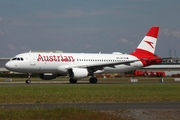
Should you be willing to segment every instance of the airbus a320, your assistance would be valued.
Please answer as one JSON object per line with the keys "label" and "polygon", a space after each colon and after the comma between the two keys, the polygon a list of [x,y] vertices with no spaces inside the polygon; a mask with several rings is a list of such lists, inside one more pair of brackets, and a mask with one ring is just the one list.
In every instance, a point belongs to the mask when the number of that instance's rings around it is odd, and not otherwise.
{"label": "airbus a320", "polygon": [[[5,66],[8,70],[17,72],[26,73],[38,73],[41,79],[46,80],[50,80],[55,78],[59,76],[64,76],[68,75],[69,77],[69,82],[72,83],[77,83],[77,80],[80,79],[85,78],[90,76],[89,82],[92,83],[97,83],[98,79],[95,76],[95,74],[104,73],[117,73],[130,71],[147,66],[148,66],[162,62],[161,58],[154,54],[156,46],[159,28],[160,27],[154,26],[147,32],[147,33],[140,43],[139,45],[132,53],[128,54],[124,54],[117,52],[111,53],[113,54],[91,53],[55,53],[35,52],[31,52],[19,54],[14,57],[9,61],[5,64]],[[31,83],[30,76],[26,81],[26,83]]]}

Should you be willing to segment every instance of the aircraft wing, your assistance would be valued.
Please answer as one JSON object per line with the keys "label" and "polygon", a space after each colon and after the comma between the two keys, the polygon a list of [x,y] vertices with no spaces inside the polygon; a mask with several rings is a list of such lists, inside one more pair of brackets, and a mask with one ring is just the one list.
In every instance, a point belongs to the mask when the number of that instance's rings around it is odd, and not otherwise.
{"label": "aircraft wing", "polygon": [[96,70],[101,70],[105,67],[113,67],[114,69],[115,65],[121,65],[122,64],[131,65],[129,64],[137,61],[141,61],[138,59],[136,60],[135,60],[120,62],[106,63],[99,64],[85,65],[73,66],[69,66],[68,69],[75,68],[88,68]]}
{"label": "aircraft wing", "polygon": [[[106,63],[98,64],[100,63],[96,64],[86,65],[87,64],[83,65],[79,65],[69,66],[68,69],[75,68],[84,68],[93,69],[95,71],[99,70],[103,70],[105,66],[106,67],[110,67],[115,68],[115,65],[120,65],[125,64],[126,65],[130,65],[130,63],[135,63],[133,62],[144,60],[149,60],[146,58],[142,58],[140,59],[139,59],[127,61],[121,62],[123,61],[119,62]],[[153,60],[157,60],[168,59],[166,58],[160,58],[156,59],[151,59]]]}

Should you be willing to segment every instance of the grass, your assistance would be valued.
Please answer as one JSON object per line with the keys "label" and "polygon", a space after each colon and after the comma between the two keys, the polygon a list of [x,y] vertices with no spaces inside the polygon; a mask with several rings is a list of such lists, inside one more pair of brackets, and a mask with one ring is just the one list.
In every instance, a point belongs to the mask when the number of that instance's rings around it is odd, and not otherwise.
{"label": "grass", "polygon": [[[81,102],[156,102],[175,101],[180,102],[180,84],[156,84],[160,80],[157,78],[155,78],[150,81],[148,80],[144,81],[143,78],[137,78],[141,84],[123,84],[128,82],[128,78],[120,79],[99,79],[101,84],[59,84],[61,83],[55,84],[41,84],[37,85],[35,84],[25,85],[27,84],[18,85],[14,84],[6,85],[1,84],[0,89],[0,103],[48,103]],[[69,120],[73,119],[80,120],[89,120],[93,119],[104,120],[133,120],[133,118],[123,115],[123,112],[117,114],[98,111],[94,111],[81,109],[77,108],[62,108],[58,107],[49,109],[45,108],[0,108],[0,119],[7,120],[14,119],[25,120],[23,119],[30,120],[34,119],[37,120],[52,120],[56,119],[63,120]],[[118,82],[118,84],[102,84],[105,83],[111,83],[112,80]],[[172,82],[171,78],[166,79],[167,82]],[[17,82],[25,80],[23,79],[17,79]],[[34,81],[40,81],[37,77]],[[153,82],[153,84],[145,84],[149,82]],[[67,79],[63,79],[63,81],[67,81]]]}
{"label": "grass", "polygon": [[3,120],[40,120],[77,120],[95,120],[93,119],[100,120],[133,120],[133,118],[127,117],[123,117],[120,115],[109,114],[104,112],[96,111],[92,111],[74,108],[55,108],[51,109],[37,108],[27,108],[29,109],[23,108],[13,108],[9,109],[1,109],[0,115],[0,119]]}
{"label": "grass", "polygon": [[180,101],[180,84],[68,84],[64,85],[60,84],[56,84],[52,85],[41,85],[37,86],[33,85],[15,86],[1,86],[0,89],[0,103],[51,103],[72,102],[125,102],[152,102],[173,101]]}

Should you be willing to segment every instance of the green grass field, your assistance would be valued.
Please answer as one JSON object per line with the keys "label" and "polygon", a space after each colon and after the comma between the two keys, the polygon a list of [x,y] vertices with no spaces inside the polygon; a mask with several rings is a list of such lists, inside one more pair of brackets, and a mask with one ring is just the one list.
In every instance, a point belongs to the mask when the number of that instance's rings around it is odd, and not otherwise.
{"label": "green grass field", "polygon": [[152,102],[173,101],[180,101],[180,85],[179,83],[175,84],[155,84],[157,83],[151,84],[147,84],[143,83],[139,84],[61,84],[57,83],[59,84],[55,84],[47,85],[49,84],[41,85],[32,85],[34,84],[28,85],[18,85],[13,86],[13,84],[9,86],[3,86],[3,84],[0,88],[0,103],[43,103],[76,102]]}
{"label": "green grass field", "polygon": [[[101,84],[88,84],[88,82],[84,83],[76,84],[59,84],[61,83],[53,84],[33,84],[27,85],[22,83],[17,85],[16,84],[2,85],[5,83],[0,83],[0,103],[58,103],[71,102],[75,103],[82,102],[100,102],[98,103],[105,102],[168,102],[166,101],[180,102],[180,85],[178,82],[169,84],[159,83],[159,78],[148,79],[139,78],[141,84],[131,83],[133,84],[125,84],[129,82],[127,77],[123,79],[100,79],[99,81]],[[99,111],[93,111],[74,108],[60,108],[55,108],[50,109],[42,108],[0,108],[1,112],[0,113],[0,119],[6,120],[13,119],[17,119],[22,120],[26,119],[28,120],[32,119],[41,120],[57,119],[62,120],[69,120],[73,119],[82,120],[86,119],[87,120],[95,119],[102,120],[133,120],[133,118],[127,117],[121,117],[124,115],[116,115],[103,112]],[[25,79],[13,79],[13,82],[19,82],[19,81],[23,82]],[[43,82],[37,78],[36,78],[31,81],[34,82]],[[171,82],[174,81],[170,78],[166,78],[165,82]],[[111,83],[114,82],[118,82],[118,84],[103,84],[104,83]],[[66,78],[62,80],[68,82]]]}

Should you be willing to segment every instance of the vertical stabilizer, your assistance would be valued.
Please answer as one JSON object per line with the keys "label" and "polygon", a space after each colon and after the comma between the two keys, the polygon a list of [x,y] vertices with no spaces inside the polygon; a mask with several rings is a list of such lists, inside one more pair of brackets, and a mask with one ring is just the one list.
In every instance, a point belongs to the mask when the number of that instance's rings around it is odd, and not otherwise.
{"label": "vertical stabilizer", "polygon": [[131,53],[131,55],[133,55],[137,57],[146,56],[154,56],[156,45],[158,35],[159,27],[155,26],[151,28],[150,29],[147,33],[146,35],[141,42],[134,52]]}

